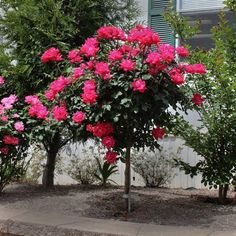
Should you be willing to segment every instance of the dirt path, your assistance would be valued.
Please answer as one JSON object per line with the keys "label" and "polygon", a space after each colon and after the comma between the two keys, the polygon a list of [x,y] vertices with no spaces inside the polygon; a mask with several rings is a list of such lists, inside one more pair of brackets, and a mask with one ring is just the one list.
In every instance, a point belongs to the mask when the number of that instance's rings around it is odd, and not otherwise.
{"label": "dirt path", "polygon": [[[122,210],[124,206],[122,197],[124,189],[116,187],[106,189],[96,186],[89,187],[77,186],[57,186],[54,190],[46,191],[39,185],[21,185],[10,186],[4,194],[0,195],[0,206],[5,206],[9,208],[22,209],[30,209],[45,213],[54,212],[62,215],[94,217],[97,218],[124,220],[134,222],[150,223],[166,225],[191,226],[202,228],[213,228],[219,230],[236,230],[236,204],[232,203],[225,206],[218,205],[209,201],[218,194],[215,191],[201,190],[164,189],[133,188],[132,193],[134,211],[130,215],[126,216]],[[235,193],[231,193],[232,198]]]}

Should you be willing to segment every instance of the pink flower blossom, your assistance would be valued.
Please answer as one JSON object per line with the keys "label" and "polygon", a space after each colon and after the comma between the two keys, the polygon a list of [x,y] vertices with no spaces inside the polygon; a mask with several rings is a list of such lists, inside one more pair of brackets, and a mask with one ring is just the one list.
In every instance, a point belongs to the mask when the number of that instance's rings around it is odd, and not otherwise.
{"label": "pink flower blossom", "polygon": [[55,91],[51,90],[46,90],[44,94],[45,98],[49,101],[53,101],[55,98],[57,93]]}
{"label": "pink flower blossom", "polygon": [[39,119],[44,119],[42,120],[46,119],[49,113],[48,109],[47,108],[47,107],[40,103],[36,104],[35,104],[30,107],[28,111],[29,116],[31,117],[35,117]]}
{"label": "pink flower blossom", "polygon": [[108,151],[105,156],[105,159],[107,163],[111,164],[116,163],[117,159],[117,153],[115,152]]}
{"label": "pink flower blossom", "polygon": [[180,46],[176,48],[176,51],[179,56],[184,57],[188,57],[189,56],[189,52],[188,49],[182,46]]}
{"label": "pink flower blossom", "polygon": [[7,122],[8,120],[8,116],[2,116],[1,119],[3,122]]}
{"label": "pink flower blossom", "polygon": [[15,123],[14,126],[15,130],[17,130],[19,132],[23,132],[24,130],[24,123],[20,121],[19,121]]}
{"label": "pink flower blossom", "polygon": [[7,145],[15,145],[15,146],[19,144],[19,138],[12,136],[9,135],[5,135],[3,138],[3,143]]}
{"label": "pink flower blossom", "polygon": [[128,37],[128,41],[131,42],[138,42],[142,45],[145,46],[158,45],[160,41],[160,38],[158,34],[156,33],[151,29],[147,27],[144,27],[139,25],[132,29],[130,31]]}
{"label": "pink flower blossom", "polygon": [[73,122],[80,124],[84,121],[85,117],[85,113],[84,113],[80,111],[79,111],[75,113],[74,113],[72,118]]}
{"label": "pink flower blossom", "polygon": [[123,58],[122,53],[118,50],[113,50],[109,52],[108,59],[111,61],[117,61],[122,59]]}
{"label": "pink flower blossom", "polygon": [[96,75],[100,75],[104,80],[106,80],[110,78],[110,70],[108,64],[104,62],[98,62],[97,64],[96,62],[95,69],[95,73]]}
{"label": "pink flower blossom", "polygon": [[137,79],[133,81],[131,85],[133,89],[133,91],[138,91],[142,93],[144,93],[147,88],[146,87],[146,82],[144,80],[140,79]]}
{"label": "pink flower blossom", "polygon": [[0,77],[0,86],[2,86],[5,82],[4,78],[1,76]]}
{"label": "pink flower blossom", "polygon": [[95,90],[96,88],[96,84],[94,80],[93,79],[85,81],[83,87],[83,91],[86,92],[91,90]]}
{"label": "pink flower blossom", "polygon": [[98,36],[98,38],[104,39],[119,40],[125,40],[126,36],[125,38],[125,33],[119,28],[112,26],[104,26],[100,28],[99,28],[97,32]]}
{"label": "pink flower blossom", "polygon": [[152,134],[155,139],[162,139],[164,136],[166,132],[165,131],[163,128],[157,127],[158,128],[154,128],[152,131]]}
{"label": "pink flower blossom", "polygon": [[68,115],[68,114],[67,110],[65,106],[55,106],[52,111],[53,113],[53,118],[59,122],[59,121],[66,120]]}
{"label": "pink flower blossom", "polygon": [[105,136],[107,137],[103,137],[102,142],[102,143],[105,147],[109,149],[114,147],[116,143],[115,139],[111,136]]}
{"label": "pink flower blossom", "polygon": [[56,62],[62,61],[62,57],[60,53],[59,49],[52,47],[45,51],[41,57],[41,61],[44,63],[51,62],[55,61]]}
{"label": "pink flower blossom", "polygon": [[168,44],[162,44],[158,49],[160,53],[161,57],[164,62],[171,63],[174,59],[175,55],[174,52],[175,50],[173,46]]}
{"label": "pink flower blossom", "polygon": [[120,64],[121,69],[127,72],[128,71],[133,71],[135,69],[136,63],[129,59],[123,59],[121,63]]}
{"label": "pink flower blossom", "polygon": [[9,148],[7,146],[3,146],[5,147],[0,148],[0,153],[5,154],[3,155],[8,155],[9,151]]}
{"label": "pink flower blossom", "polygon": [[152,65],[159,65],[162,59],[160,53],[156,52],[150,52],[147,57],[146,62]]}
{"label": "pink flower blossom", "polygon": [[169,74],[171,78],[171,80],[174,84],[179,85],[184,84],[185,80],[184,81],[184,77],[181,73],[181,70],[177,68],[172,68],[169,72]]}
{"label": "pink flower blossom", "polygon": [[17,96],[13,94],[14,95],[11,95],[8,97],[3,98],[1,101],[2,105],[3,103],[4,109],[9,110],[12,108],[14,103],[18,101],[18,100]]}
{"label": "pink flower blossom", "polygon": [[96,103],[97,99],[97,95],[96,91],[92,90],[88,90],[90,91],[87,91],[81,94],[82,99],[85,104],[92,104]]}
{"label": "pink flower blossom", "polygon": [[204,103],[204,100],[202,96],[200,95],[202,94],[197,93],[193,95],[192,100],[192,101],[195,105],[200,106]]}
{"label": "pink flower blossom", "polygon": [[71,63],[80,63],[82,59],[80,56],[80,51],[77,49],[69,51],[68,55],[68,59],[69,59]]}
{"label": "pink flower blossom", "polygon": [[187,73],[194,74],[205,74],[207,72],[205,66],[202,64],[195,64],[191,65],[187,65],[185,66],[185,70]]}
{"label": "pink flower blossom", "polygon": [[96,57],[96,53],[97,53],[99,49],[98,46],[98,40],[97,42],[96,38],[88,38],[83,45],[82,45],[80,50],[81,54],[83,54],[88,57]]}
{"label": "pink flower blossom", "polygon": [[78,78],[82,76],[83,74],[84,76],[84,70],[82,68],[78,67],[79,68],[74,68],[73,73],[73,77],[77,79]]}
{"label": "pink flower blossom", "polygon": [[25,97],[25,101],[27,104],[34,105],[40,102],[39,97],[36,95],[30,95]]}
{"label": "pink flower blossom", "polygon": [[71,82],[68,79],[63,76],[60,76],[59,78],[54,81],[50,84],[50,90],[54,91],[55,94],[56,92],[56,94],[64,90],[64,88]]}

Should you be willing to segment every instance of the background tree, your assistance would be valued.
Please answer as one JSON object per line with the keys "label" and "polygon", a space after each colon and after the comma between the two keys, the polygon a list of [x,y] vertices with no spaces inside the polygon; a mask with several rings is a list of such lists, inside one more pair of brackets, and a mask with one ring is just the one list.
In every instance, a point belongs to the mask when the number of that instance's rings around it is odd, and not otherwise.
{"label": "background tree", "polygon": [[[229,187],[233,182],[235,178],[236,168],[236,100],[236,36],[236,27],[225,20],[224,12],[219,15],[219,24],[212,29],[213,38],[215,47],[208,51],[205,51],[200,49],[192,50],[190,59],[190,62],[200,61],[206,65],[208,72],[205,76],[200,76],[196,77],[194,82],[185,88],[188,93],[193,95],[193,100],[196,105],[194,108],[191,104],[188,109],[196,109],[200,118],[201,125],[197,127],[192,126],[182,118],[175,130],[175,134],[181,136],[189,147],[193,148],[203,159],[193,166],[181,161],[179,163],[181,167],[188,174],[192,176],[202,173],[202,182],[206,185],[219,189],[219,203],[225,203]],[[180,38],[185,38],[185,32],[189,27],[184,19],[176,14],[167,13],[167,18],[177,33],[181,35]],[[232,9],[235,9],[235,3],[228,1]],[[196,90],[200,93],[194,94]]]}
{"label": "background tree", "polygon": [[[60,65],[51,63],[47,64],[42,64],[40,57],[45,49],[52,47],[59,47],[63,55],[71,49],[79,46],[87,37],[92,36],[97,29],[102,25],[107,24],[118,24],[133,19],[138,13],[135,0],[127,0],[123,1],[115,0],[74,0],[70,1],[64,0],[42,0],[44,1],[28,0],[19,1],[11,0],[4,0],[0,2],[0,8],[2,9],[0,23],[0,36],[4,39],[0,49],[0,71],[7,79],[5,89],[1,96],[8,93],[17,93],[21,98],[34,93],[39,93],[56,77],[60,76],[64,69],[65,64],[61,63]],[[58,152],[72,137],[64,130],[58,129],[51,131],[49,126],[40,126],[36,127],[35,134],[41,133],[41,136],[33,135],[33,137],[40,137],[35,141],[42,141],[47,152],[47,163],[44,172],[43,183],[45,187],[49,187],[53,186],[53,180],[56,156]]]}

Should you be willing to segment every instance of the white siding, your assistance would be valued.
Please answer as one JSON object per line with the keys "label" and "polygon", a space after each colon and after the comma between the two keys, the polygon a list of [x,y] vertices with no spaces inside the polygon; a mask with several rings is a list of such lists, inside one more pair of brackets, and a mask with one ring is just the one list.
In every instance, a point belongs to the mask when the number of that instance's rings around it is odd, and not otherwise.
{"label": "white siding", "polygon": [[193,11],[210,10],[219,9],[224,7],[223,0],[179,0],[179,10],[182,11]]}
{"label": "white siding", "polygon": [[140,9],[140,13],[137,19],[138,22],[144,25],[147,25],[148,23],[148,0],[137,0],[138,6]]}

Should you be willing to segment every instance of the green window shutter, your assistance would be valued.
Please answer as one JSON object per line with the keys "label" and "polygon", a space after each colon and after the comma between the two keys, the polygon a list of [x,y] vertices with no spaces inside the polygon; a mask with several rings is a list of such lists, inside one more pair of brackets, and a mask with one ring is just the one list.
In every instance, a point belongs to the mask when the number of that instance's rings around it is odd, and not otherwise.
{"label": "green window shutter", "polygon": [[162,43],[166,43],[170,44],[175,45],[175,41],[173,32],[171,28],[167,22],[165,20],[163,14],[165,10],[169,3],[169,0],[149,0],[149,27],[150,27],[156,32],[159,34]]}

